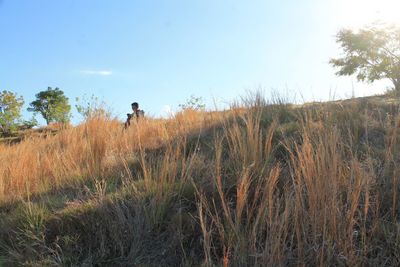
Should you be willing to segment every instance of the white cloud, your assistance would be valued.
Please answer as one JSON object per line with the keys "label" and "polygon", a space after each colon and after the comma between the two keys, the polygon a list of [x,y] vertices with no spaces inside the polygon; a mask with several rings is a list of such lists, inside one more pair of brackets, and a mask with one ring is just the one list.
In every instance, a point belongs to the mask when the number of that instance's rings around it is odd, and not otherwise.
{"label": "white cloud", "polygon": [[90,75],[109,76],[112,75],[112,71],[108,70],[81,70],[80,72],[81,74]]}

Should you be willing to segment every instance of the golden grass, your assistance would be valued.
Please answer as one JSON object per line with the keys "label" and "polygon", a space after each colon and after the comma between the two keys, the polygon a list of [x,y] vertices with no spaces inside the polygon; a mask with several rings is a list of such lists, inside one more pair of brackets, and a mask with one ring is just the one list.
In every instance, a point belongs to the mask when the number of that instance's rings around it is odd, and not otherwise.
{"label": "golden grass", "polygon": [[[283,103],[268,105],[257,96],[242,107],[223,112],[203,112],[187,111],[167,120],[144,119],[124,132],[122,125],[117,121],[94,118],[79,126],[62,130],[55,135],[29,138],[16,145],[0,147],[0,200],[6,207],[13,200],[24,199],[21,205],[1,212],[9,217],[0,220],[0,253],[10,263],[33,265],[111,265],[120,266],[144,265],[193,266],[394,266],[400,264],[400,231],[398,202],[400,165],[400,116],[397,108],[383,106],[371,108],[364,104],[311,106],[294,108]],[[87,193],[86,198],[75,193],[57,206],[39,197],[51,191],[63,198],[63,188],[72,185],[74,191]]]}
{"label": "golden grass", "polygon": [[219,114],[195,112],[189,110],[183,113],[178,114],[176,118],[168,120],[143,120],[138,124],[134,122],[128,130],[124,130],[120,122],[101,118],[94,118],[78,126],[60,130],[55,135],[45,133],[39,136],[29,137],[15,145],[0,145],[0,202],[58,188],[68,183],[78,182],[88,177],[95,177],[99,178],[113,175],[117,169],[121,169],[122,160],[129,160],[135,151],[142,149],[155,149],[180,136],[184,136],[191,132],[197,132],[205,127],[209,127],[218,122]]}

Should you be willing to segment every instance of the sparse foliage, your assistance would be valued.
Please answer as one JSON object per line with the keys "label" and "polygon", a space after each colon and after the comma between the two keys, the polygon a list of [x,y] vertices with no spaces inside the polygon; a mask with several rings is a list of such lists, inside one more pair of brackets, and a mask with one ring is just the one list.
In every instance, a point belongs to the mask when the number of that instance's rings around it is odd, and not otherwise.
{"label": "sparse foliage", "polygon": [[66,123],[69,122],[71,106],[69,105],[68,98],[65,96],[63,91],[58,88],[53,89],[49,86],[48,89],[44,91],[39,92],[36,96],[36,100],[30,103],[30,108],[27,110],[30,111],[41,114],[45,120],[48,125],[52,122]]}
{"label": "sparse foliage", "polygon": [[89,99],[85,96],[81,97],[83,98],[76,97],[76,101],[77,103],[75,106],[79,114],[86,120],[97,117],[105,118],[109,118],[112,116],[111,111],[107,106],[105,102],[100,100],[97,96],[92,95]]}
{"label": "sparse foliage", "polygon": [[190,95],[192,96],[188,99],[186,101],[184,104],[180,104],[179,107],[183,110],[203,110],[205,109],[205,105],[203,101],[202,97],[197,97],[193,95]]}
{"label": "sparse foliage", "polygon": [[16,130],[18,122],[21,117],[21,109],[24,103],[23,97],[19,96],[15,93],[10,91],[6,91],[0,92],[0,133],[4,134],[8,134]]}
{"label": "sparse foliage", "polygon": [[19,128],[22,130],[31,129],[36,126],[38,126],[38,122],[36,118],[33,116],[32,118],[28,120],[24,120],[21,124]]}
{"label": "sparse foliage", "polygon": [[361,29],[357,32],[347,29],[340,30],[337,36],[337,40],[344,52],[344,57],[330,60],[331,65],[340,68],[336,75],[351,75],[356,74],[357,80],[362,81],[373,82],[382,79],[389,79],[393,84],[396,91],[400,93],[400,28],[392,26],[386,27],[371,26]]}

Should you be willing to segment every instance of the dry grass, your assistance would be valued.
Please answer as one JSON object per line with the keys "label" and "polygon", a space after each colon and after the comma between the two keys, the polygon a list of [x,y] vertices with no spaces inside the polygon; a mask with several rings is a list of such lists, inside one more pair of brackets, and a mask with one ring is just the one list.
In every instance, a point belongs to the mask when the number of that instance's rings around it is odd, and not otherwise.
{"label": "dry grass", "polygon": [[227,112],[200,113],[188,111],[168,120],[144,120],[124,132],[118,122],[96,118],[76,127],[63,130],[53,136],[30,138],[16,145],[0,147],[0,253],[7,264],[34,266],[272,266],[394,266],[400,264],[399,182],[400,166],[400,116],[396,104],[373,104],[362,102],[323,104],[295,108],[282,102],[268,105],[259,95]]}
{"label": "dry grass", "polygon": [[140,128],[137,123],[132,125],[129,130],[125,131],[118,121],[99,118],[94,118],[78,126],[59,131],[56,135],[46,132],[38,136],[28,137],[17,145],[0,145],[0,193],[0,201],[27,196],[27,194],[33,194],[45,192],[90,177],[100,178],[113,176],[121,168],[122,160],[131,160],[134,152],[143,149],[149,150],[159,148],[176,138],[184,136],[191,132],[197,132],[206,127],[210,127],[218,121],[219,114],[208,114],[188,111],[183,114],[178,114],[176,119],[170,120],[140,120]]}

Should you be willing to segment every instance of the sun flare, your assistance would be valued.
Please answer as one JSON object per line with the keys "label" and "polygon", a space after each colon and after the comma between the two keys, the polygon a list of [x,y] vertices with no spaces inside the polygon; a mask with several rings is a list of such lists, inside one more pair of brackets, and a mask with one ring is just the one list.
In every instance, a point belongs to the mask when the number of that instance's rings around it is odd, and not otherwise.
{"label": "sun flare", "polygon": [[342,0],[342,5],[339,5],[341,10],[338,12],[340,13],[339,18],[341,26],[349,28],[357,29],[366,25],[376,22],[384,23],[388,24],[392,24],[400,26],[400,0]]}

